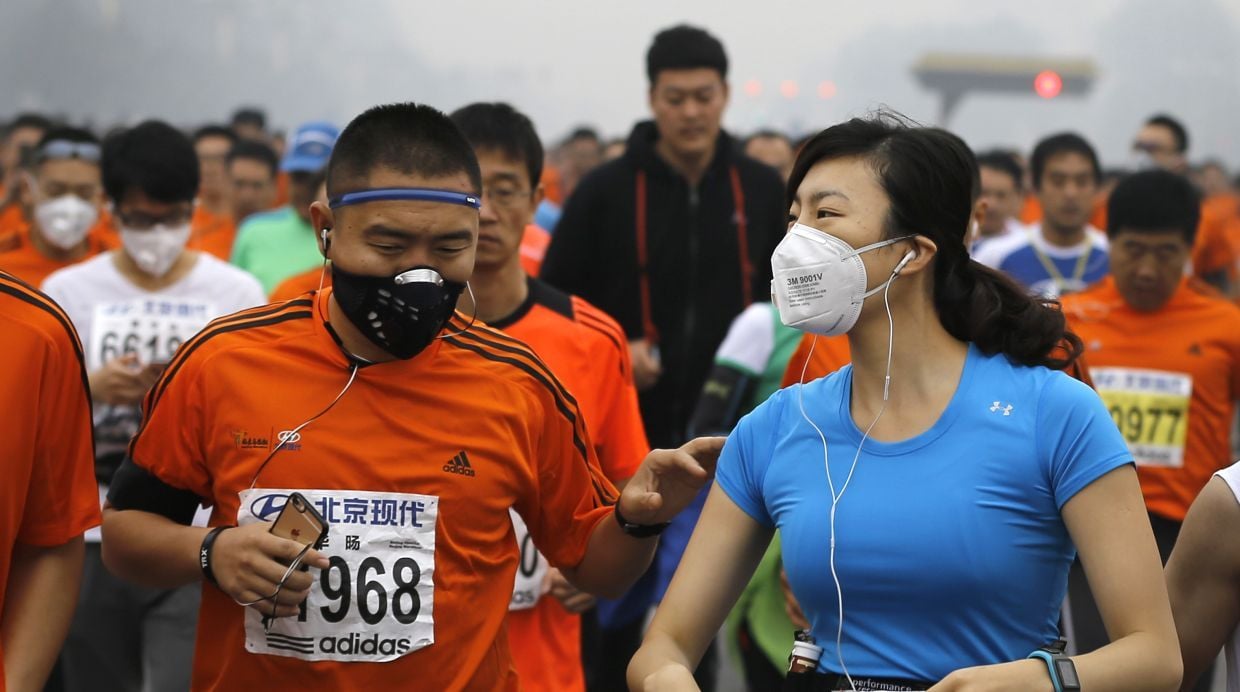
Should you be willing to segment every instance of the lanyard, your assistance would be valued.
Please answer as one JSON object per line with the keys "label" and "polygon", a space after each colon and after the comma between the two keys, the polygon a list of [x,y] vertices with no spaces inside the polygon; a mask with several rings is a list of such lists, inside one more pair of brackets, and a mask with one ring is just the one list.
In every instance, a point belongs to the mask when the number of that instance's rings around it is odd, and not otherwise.
{"label": "lanyard", "polygon": [[[1060,272],[1052,260],[1039,248],[1034,230],[1030,230],[1029,235],[1031,247],[1042,266],[1058,287],[1058,293],[1062,295],[1070,291],[1068,281]],[[1087,266],[1089,257],[1092,253],[1092,244],[1087,233],[1083,242],[1084,250],[1078,257],[1074,268],[1071,281],[1073,286],[1079,286],[1084,276]]]}
{"label": "lanyard", "polygon": [[[658,330],[653,321],[653,315],[649,271],[647,228],[648,223],[646,177],[645,171],[638,170],[636,178],[636,238],[643,335],[652,346],[659,342]],[[737,222],[737,238],[742,279],[742,294],[744,307],[748,307],[752,302],[752,285],[753,267],[748,253],[747,228],[743,191],[738,170],[735,166],[730,166],[729,173]]]}

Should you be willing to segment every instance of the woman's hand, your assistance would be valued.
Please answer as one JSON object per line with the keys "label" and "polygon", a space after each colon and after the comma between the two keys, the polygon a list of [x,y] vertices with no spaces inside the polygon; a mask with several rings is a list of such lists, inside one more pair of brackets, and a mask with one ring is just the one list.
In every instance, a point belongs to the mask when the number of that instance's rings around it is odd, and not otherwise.
{"label": "woman's hand", "polygon": [[1037,659],[1028,659],[1019,661],[1000,664],[965,668],[953,672],[937,684],[930,688],[930,692],[1055,692],[1045,661]]}

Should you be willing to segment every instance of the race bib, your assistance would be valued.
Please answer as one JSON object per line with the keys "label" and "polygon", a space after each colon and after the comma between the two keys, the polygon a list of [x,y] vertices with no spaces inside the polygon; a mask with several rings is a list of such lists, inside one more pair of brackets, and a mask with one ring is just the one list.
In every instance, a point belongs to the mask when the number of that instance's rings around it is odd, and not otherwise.
{"label": "race bib", "polygon": [[186,299],[165,299],[151,298],[114,303],[103,303],[95,307],[91,329],[91,338],[87,356],[88,367],[93,370],[123,355],[135,354],[142,364],[169,362],[179,346],[203,328],[216,314],[215,305],[209,302]]}
{"label": "race bib", "polygon": [[1136,463],[1141,466],[1178,468],[1183,467],[1189,408],[1192,392],[1192,376],[1182,373],[1114,367],[1091,367],[1091,375],[1097,391],[1125,439]]}
{"label": "race bib", "polygon": [[520,557],[509,610],[514,611],[530,609],[536,605],[544,593],[543,589],[550,564],[533,544],[533,539],[524,521],[515,510],[509,509],[513,521]]}
{"label": "race bib", "polygon": [[[272,620],[269,630],[264,627],[263,616],[253,608],[245,608],[246,650],[252,653],[291,657],[309,661],[388,662],[434,643],[433,586],[438,497],[414,494],[326,490],[299,490],[329,523],[329,534],[321,550],[330,560],[330,566],[320,571],[298,616]],[[250,489],[241,492],[238,525],[275,520],[292,489]]]}

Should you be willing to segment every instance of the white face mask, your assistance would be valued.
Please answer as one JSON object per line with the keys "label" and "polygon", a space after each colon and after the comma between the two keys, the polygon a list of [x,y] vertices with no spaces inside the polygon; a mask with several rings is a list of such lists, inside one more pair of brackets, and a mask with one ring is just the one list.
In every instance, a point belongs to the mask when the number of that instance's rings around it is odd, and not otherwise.
{"label": "white face mask", "polygon": [[143,271],[155,277],[161,277],[167,274],[184,250],[190,235],[190,226],[188,222],[178,226],[170,227],[158,224],[147,230],[140,231],[122,227],[120,233],[124,250]]}
{"label": "white face mask", "polygon": [[43,238],[56,247],[62,250],[69,250],[81,243],[98,219],[98,207],[72,194],[67,194],[40,202],[35,206],[34,215]]}
{"label": "white face mask", "polygon": [[907,236],[878,242],[856,249],[841,239],[797,222],[789,231],[776,249],[771,259],[773,274],[772,297],[784,325],[806,332],[827,336],[834,336],[846,333],[855,325],[865,299],[886,287],[915,253],[909,252],[885,282],[866,292],[868,278],[860,254],[896,243],[913,236]]}

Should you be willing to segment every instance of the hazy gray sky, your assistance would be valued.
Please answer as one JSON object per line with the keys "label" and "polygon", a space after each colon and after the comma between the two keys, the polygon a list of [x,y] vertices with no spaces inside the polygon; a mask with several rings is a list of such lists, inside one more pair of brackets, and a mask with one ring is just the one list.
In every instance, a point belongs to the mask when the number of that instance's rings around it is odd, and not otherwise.
{"label": "hazy gray sky", "polygon": [[[1095,142],[1108,165],[1124,164],[1131,135],[1144,117],[1163,109],[1182,118],[1190,128],[1196,158],[1211,154],[1240,165],[1240,0],[1045,0],[1035,3],[964,0],[862,2],[766,0],[726,3],[715,0],[600,2],[474,0],[470,2],[279,0],[12,0],[0,6],[0,39],[8,48],[0,72],[0,91],[9,97],[0,115],[23,108],[47,108],[102,125],[154,115],[186,126],[224,118],[240,102],[261,104],[283,128],[314,117],[342,123],[372,103],[418,99],[448,110],[476,100],[507,100],[532,116],[545,139],[558,138],[576,124],[592,124],[606,135],[622,135],[646,113],[644,53],[657,29],[683,21],[705,26],[724,41],[731,59],[732,102],[725,124],[739,134],[764,126],[806,132],[884,104],[928,123],[937,117],[937,99],[916,83],[909,68],[930,51],[1091,58],[1100,71],[1093,91],[1085,98],[969,96],[950,125],[978,149],[1000,144],[1027,147],[1052,130],[1076,129]],[[800,94],[790,99],[778,93],[782,80],[796,81]],[[818,84],[829,79],[837,87],[833,99],[818,98]],[[763,84],[761,96],[749,96],[742,87],[752,79]]]}

